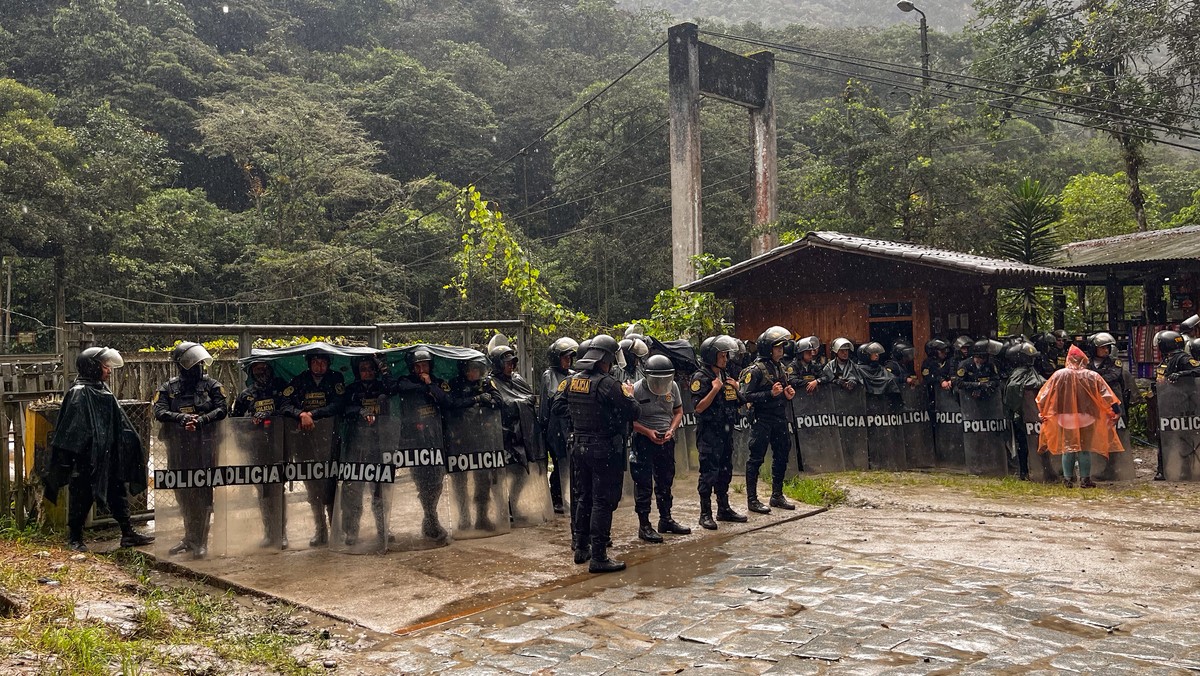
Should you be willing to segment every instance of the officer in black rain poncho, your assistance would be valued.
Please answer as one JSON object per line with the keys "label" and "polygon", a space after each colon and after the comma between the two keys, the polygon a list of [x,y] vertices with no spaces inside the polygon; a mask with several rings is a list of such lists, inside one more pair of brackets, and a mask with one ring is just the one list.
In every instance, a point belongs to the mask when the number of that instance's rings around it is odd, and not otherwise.
{"label": "officer in black rain poncho", "polygon": [[698,423],[697,442],[700,467],[698,485],[700,504],[699,525],[708,530],[718,529],[713,517],[711,498],[715,492],[718,506],[717,520],[731,522],[747,522],[747,517],[734,511],[729,504],[729,486],[732,478],[733,458],[733,430],[738,418],[738,409],[743,403],[737,381],[727,370],[731,356],[737,349],[737,343],[729,336],[722,335],[708,338],[702,342],[699,352],[702,367],[693,374],[689,386]]}
{"label": "officer in black rain poncho", "polygon": [[771,510],[759,500],[757,492],[759,472],[769,444],[772,452],[772,493],[769,506],[789,510],[796,509],[783,495],[783,485],[791,448],[791,436],[788,423],[788,403],[795,395],[795,388],[788,382],[791,375],[782,362],[791,334],[786,328],[775,326],[766,330],[758,339],[759,357],[741,374],[740,396],[752,406],[753,419],[746,470],[746,489],[748,510],[764,514]]}
{"label": "officer in black rain poncho", "polygon": [[[1046,380],[1038,371],[1036,367],[1038,352],[1035,346],[1029,342],[1023,342],[1010,346],[1006,351],[1007,361],[1012,368],[1004,384],[1004,407],[1012,422],[1017,453],[1019,479],[1029,480],[1029,425],[1037,425],[1037,419],[1026,420],[1025,415],[1027,394],[1031,392],[1034,397]],[[1029,413],[1036,413],[1036,404]]]}
{"label": "officer in black rain poncho", "polygon": [[[232,417],[252,417],[255,425],[269,429],[273,417],[281,411],[283,404],[283,391],[287,386],[285,382],[276,376],[269,360],[250,361],[247,367],[252,383],[240,393],[234,403]],[[289,545],[286,533],[286,512],[283,508],[283,483],[257,485],[260,510],[264,526],[264,538],[259,546],[286,549]],[[253,447],[256,455],[250,459],[253,464],[271,464],[285,459],[274,455],[275,444],[262,443]]]}
{"label": "officer in black rain poncho", "polygon": [[863,384],[868,394],[873,395],[898,395],[900,390],[896,377],[888,368],[883,360],[885,349],[881,343],[871,342],[860,346],[858,350],[859,365],[859,373]]}
{"label": "officer in black rain poncho", "polygon": [[962,335],[957,338],[953,341],[952,348],[951,360],[955,367],[953,371],[957,371],[957,365],[963,361],[969,359],[971,355],[971,348],[975,341],[970,336]]}
{"label": "officer in black rain poncho", "polygon": [[622,385],[609,374],[617,358],[618,344],[611,336],[600,335],[593,338],[582,359],[576,363],[577,371],[568,381],[564,389],[565,399],[556,396],[555,407],[560,409],[564,401],[573,425],[574,445],[572,451],[575,484],[579,503],[575,518],[575,561],[579,563],[590,558],[589,569],[592,573],[612,572],[625,569],[625,563],[610,559],[607,554],[613,512],[621,493],[624,444],[623,435],[627,426],[637,419],[638,407],[632,396],[632,387]]}
{"label": "officer in black rain poncho", "polygon": [[897,381],[898,385],[902,387],[915,387],[919,380],[916,375],[915,366],[915,348],[905,341],[899,340],[893,344],[889,359],[884,366]]}
{"label": "officer in black rain poncho", "polygon": [[[371,356],[359,356],[350,361],[357,379],[345,389],[343,416],[344,425],[342,461],[356,463],[382,463],[384,453],[394,449],[385,447],[389,438],[380,432],[389,424],[385,421],[390,415],[389,388],[385,380],[386,366],[381,357]],[[338,498],[341,509],[340,535],[347,547],[354,547],[358,541],[363,508],[362,501],[364,491],[369,482],[345,481],[341,485],[342,495]],[[370,502],[375,525],[376,541],[381,551],[388,545],[387,519],[388,506],[384,484],[370,483]]]}
{"label": "officer in black rain poncho", "polygon": [[[544,507],[549,508],[548,487],[546,480],[546,453],[541,430],[538,424],[533,389],[517,371],[518,357],[514,348],[509,345],[497,345],[488,352],[491,370],[485,382],[485,391],[491,392],[499,402],[505,438],[505,450],[509,457],[509,502],[514,524],[536,525],[546,520]],[[543,505],[543,495],[547,504]]]}
{"label": "officer in black rain poncho", "polygon": [[[212,357],[202,345],[184,341],[174,348],[171,358],[179,370],[179,375],[164,383],[155,394],[153,408],[155,419],[161,423],[160,436],[166,447],[169,469],[192,469],[214,467],[218,432],[212,424],[227,417],[228,409],[225,394],[221,384],[203,373],[203,368],[212,363]],[[211,486],[176,489],[175,494],[184,522],[184,538],[168,550],[171,555],[189,551],[196,560],[207,556],[209,524],[213,505],[213,490]]]}
{"label": "officer in black rain poncho", "polygon": [[956,364],[950,357],[950,348],[945,341],[938,339],[932,339],[926,343],[925,348],[926,357],[922,364],[921,375],[929,390],[929,400],[932,409],[935,388],[949,389],[951,385],[951,380],[956,370]]}
{"label": "officer in black rain poncho", "polygon": [[[305,355],[309,369],[297,375],[282,392],[284,396],[282,413],[298,422],[300,430],[311,431],[318,420],[340,416],[343,409],[343,399],[345,392],[344,378],[340,372],[330,370],[330,358],[327,354],[309,353]],[[328,529],[331,522],[336,488],[336,478],[304,480],[307,499],[314,518],[315,530],[309,544],[313,547],[324,545],[328,542]]]}
{"label": "officer in black rain poncho", "polygon": [[563,470],[569,471],[569,460],[567,447],[569,432],[569,420],[553,414],[550,409],[551,399],[558,390],[560,384],[572,374],[571,368],[574,362],[579,346],[576,341],[568,337],[562,337],[553,342],[548,349],[548,368],[542,373],[539,403],[539,421],[543,430],[546,446],[554,461],[554,467],[549,477],[551,494],[554,512],[562,514],[564,510],[562,486],[564,480],[570,480]]}
{"label": "officer in black rain poncho", "polygon": [[154,538],[138,533],[132,528],[128,505],[128,494],[137,495],[147,489],[146,458],[141,439],[106,383],[113,369],[123,367],[123,361],[118,351],[107,347],[92,347],[81,351],[76,360],[77,378],[64,397],[52,437],[50,462],[43,480],[45,499],[54,504],[62,487],[68,485],[68,543],[71,550],[83,552],[88,550],[83,538],[83,526],[94,502],[108,508],[122,532],[120,547],[142,546],[153,542]]}
{"label": "officer in black rain poncho", "polygon": [[862,375],[857,364],[851,358],[851,352],[853,348],[851,341],[845,338],[837,338],[831,344],[831,350],[834,354],[834,358],[827,363],[823,371],[823,381],[835,385],[850,393],[862,385]]}
{"label": "officer in black rain poncho", "polygon": [[[395,379],[395,392],[402,397],[419,395],[422,405],[435,407],[438,412],[444,410],[450,405],[449,384],[436,379],[432,374],[433,355],[427,348],[419,347],[406,355],[410,373],[408,377]],[[448,538],[448,533],[441,524],[437,510],[443,487],[444,468],[439,467],[413,467],[412,471],[423,513],[422,534],[428,539],[441,542]]]}

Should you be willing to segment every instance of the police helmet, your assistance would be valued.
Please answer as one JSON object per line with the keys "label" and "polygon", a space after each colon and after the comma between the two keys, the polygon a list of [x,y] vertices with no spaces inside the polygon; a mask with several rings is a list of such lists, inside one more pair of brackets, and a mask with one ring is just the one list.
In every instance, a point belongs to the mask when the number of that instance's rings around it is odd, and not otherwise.
{"label": "police helmet", "polygon": [[914,360],[915,356],[915,349],[913,345],[903,340],[898,340],[893,343],[891,353],[891,358],[899,362],[910,362]]}
{"label": "police helmet", "polygon": [[599,361],[607,361],[611,364],[615,361],[617,353],[620,348],[618,342],[610,336],[604,334],[600,334],[592,338],[587,351],[584,355],[584,360]]}
{"label": "police helmet", "polygon": [[710,337],[704,340],[700,347],[700,358],[703,363],[710,366],[716,366],[719,354],[723,352],[729,353],[737,351],[738,347],[737,341],[728,335],[720,335]]}
{"label": "police helmet", "polygon": [[854,346],[851,340],[844,337],[840,337],[831,342],[831,350],[835,355],[843,350],[853,350]]}
{"label": "police helmet", "polygon": [[573,339],[569,337],[560,337],[551,344],[548,349],[548,358],[551,365],[556,366],[559,362],[561,357],[566,354],[575,355],[581,346]]}
{"label": "police helmet", "polygon": [[810,336],[795,342],[795,353],[800,354],[806,352],[815,352],[819,350],[821,345],[818,336]]}
{"label": "police helmet", "polygon": [[772,350],[775,346],[786,347],[786,343],[791,337],[791,332],[784,328],[779,326],[772,326],[763,332],[756,341],[757,350],[759,355],[765,358],[770,358]]}
{"label": "police helmet", "polygon": [[323,359],[328,366],[331,362],[330,356],[328,354],[316,352],[310,352],[305,355],[306,365],[307,363],[311,369],[311,365],[314,359]]}
{"label": "police helmet", "polygon": [[1194,359],[1200,359],[1200,338],[1193,338],[1192,340],[1188,341],[1186,349],[1189,355]]}
{"label": "police helmet", "polygon": [[1039,354],[1037,348],[1031,343],[1027,341],[1009,347],[1008,356],[1010,363],[1014,363],[1023,366],[1032,366]]}
{"label": "police helmet", "polygon": [[1055,340],[1059,340],[1068,341],[1069,337],[1068,333],[1063,329],[1056,329],[1051,332],[1051,334]]}
{"label": "police helmet", "polygon": [[994,342],[986,339],[981,339],[974,342],[971,346],[970,355],[973,356],[978,356],[987,357],[993,355],[991,342]]}
{"label": "police helmet", "polygon": [[432,353],[425,347],[417,347],[417,348],[406,354],[408,364],[410,368],[415,367],[416,364],[423,362],[432,362],[433,358]]}
{"label": "police helmet", "polygon": [[618,344],[620,349],[639,358],[644,358],[648,355],[649,350],[643,339],[639,336],[623,338]]}
{"label": "police helmet", "polygon": [[872,356],[878,356],[883,355],[886,351],[883,345],[873,341],[862,345],[858,349],[858,355],[861,362],[865,364],[872,361]]}
{"label": "police helmet", "polygon": [[124,363],[120,354],[116,349],[105,347],[90,347],[80,352],[76,360],[76,368],[81,377],[93,380],[99,380],[101,376],[101,365],[107,365],[114,369],[123,367]]}
{"label": "police helmet", "polygon": [[578,347],[577,354],[581,354],[585,355],[589,351],[591,344],[592,340],[590,338],[584,340],[580,342]]}
{"label": "police helmet", "polygon": [[202,362],[206,367],[212,363],[213,358],[209,352],[201,345],[197,343],[184,341],[176,345],[172,352],[171,357],[172,361],[182,370],[189,370]]}
{"label": "police helmet", "polygon": [[1180,327],[1181,334],[1190,334],[1200,323],[1200,314],[1195,314],[1181,322]]}
{"label": "police helmet", "polygon": [[642,338],[644,341],[644,331],[641,325],[637,323],[634,323],[627,327],[624,333],[624,338]]}
{"label": "police helmet", "polygon": [[785,343],[784,348],[784,358],[790,360],[794,358],[796,353],[796,341],[792,339],[788,339]]}
{"label": "police helmet", "polygon": [[953,341],[952,346],[953,351],[957,353],[971,346],[974,341],[970,336],[962,335]]}
{"label": "police helmet", "polygon": [[941,351],[949,351],[949,345],[944,341],[940,339],[932,339],[925,344],[925,352],[928,358],[937,358],[938,354],[937,353]]}
{"label": "police helmet", "polygon": [[515,363],[518,359],[516,352],[510,345],[498,345],[489,350],[488,354],[488,358],[494,370],[501,371],[506,363],[511,362]]}
{"label": "police helmet", "polygon": [[1093,335],[1090,340],[1091,346],[1094,348],[1107,347],[1111,350],[1116,346],[1117,342],[1111,334],[1106,332],[1100,332]]}
{"label": "police helmet", "polygon": [[1185,340],[1181,334],[1175,331],[1160,331],[1156,336],[1155,343],[1160,353],[1164,356],[1174,353],[1184,348],[1185,344]]}
{"label": "police helmet", "polygon": [[648,358],[645,364],[645,378],[648,389],[657,396],[663,396],[671,393],[671,385],[674,380],[675,371],[674,365],[669,358],[663,355],[653,355]]}
{"label": "police helmet", "polygon": [[459,363],[459,370],[462,375],[466,376],[471,373],[475,373],[480,379],[487,373],[489,365],[489,361],[482,356],[478,356]]}
{"label": "police helmet", "polygon": [[351,365],[353,373],[357,378],[361,378],[361,366],[365,363],[371,365],[378,376],[380,370],[379,362],[375,355],[371,356],[358,356],[351,359]]}

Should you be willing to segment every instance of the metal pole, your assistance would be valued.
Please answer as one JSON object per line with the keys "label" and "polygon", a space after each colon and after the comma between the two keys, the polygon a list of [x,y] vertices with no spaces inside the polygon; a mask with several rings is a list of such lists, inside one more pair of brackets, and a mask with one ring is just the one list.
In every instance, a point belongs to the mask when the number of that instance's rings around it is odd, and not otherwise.
{"label": "metal pole", "polygon": [[924,13],[918,9],[917,11],[920,15],[920,32],[922,56],[922,66],[923,88],[928,91],[931,77],[930,70],[930,52],[928,42],[928,36],[927,21]]}
{"label": "metal pole", "polygon": [[12,258],[7,256],[4,260],[7,271],[7,286],[5,308],[5,317],[3,335],[3,346],[0,350],[4,353],[8,353],[11,339],[12,296]]}

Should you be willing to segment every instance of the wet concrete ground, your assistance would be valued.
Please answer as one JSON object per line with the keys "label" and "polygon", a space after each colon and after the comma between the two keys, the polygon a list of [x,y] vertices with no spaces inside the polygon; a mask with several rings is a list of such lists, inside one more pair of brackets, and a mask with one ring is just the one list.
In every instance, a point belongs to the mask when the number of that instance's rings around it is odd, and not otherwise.
{"label": "wet concrete ground", "polygon": [[[632,564],[624,573],[592,577],[566,559],[565,524],[428,551],[378,557],[352,557],[306,552],[332,559],[305,584],[288,582],[288,594],[307,598],[306,605],[347,617],[359,612],[362,625],[400,634],[362,633],[359,656],[392,673],[684,673],[716,669],[741,673],[949,674],[954,673],[1181,673],[1200,670],[1200,576],[1197,502],[1154,496],[1093,500],[1053,498],[1031,500],[974,498],[940,487],[854,486],[850,504],[805,519],[783,522],[780,514],[756,518],[748,526],[689,536],[664,546],[633,545],[630,517],[617,529],[618,547]],[[1177,494],[1180,488],[1155,484],[1165,493]]]}

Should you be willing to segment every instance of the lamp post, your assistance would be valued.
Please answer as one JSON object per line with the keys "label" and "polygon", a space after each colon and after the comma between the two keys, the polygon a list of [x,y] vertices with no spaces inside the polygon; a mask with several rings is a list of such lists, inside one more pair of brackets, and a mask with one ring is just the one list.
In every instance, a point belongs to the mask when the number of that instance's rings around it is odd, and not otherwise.
{"label": "lamp post", "polygon": [[928,89],[930,82],[930,53],[928,45],[928,33],[926,15],[909,0],[900,0],[897,4],[898,9],[906,13],[915,11],[920,15],[919,31],[920,29],[923,88]]}

